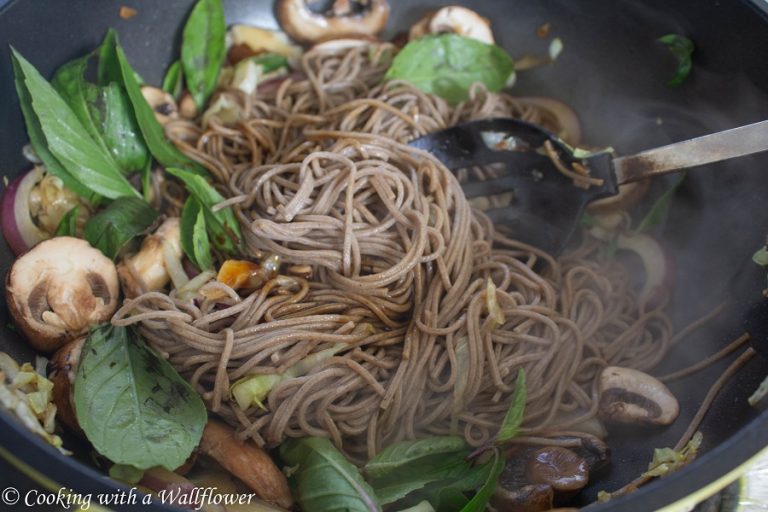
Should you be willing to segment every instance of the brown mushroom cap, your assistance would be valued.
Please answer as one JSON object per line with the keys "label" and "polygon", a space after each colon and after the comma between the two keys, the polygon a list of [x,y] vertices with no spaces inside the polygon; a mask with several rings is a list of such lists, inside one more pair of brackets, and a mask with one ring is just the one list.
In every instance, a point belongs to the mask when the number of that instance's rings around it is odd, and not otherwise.
{"label": "brown mushroom cap", "polygon": [[49,364],[49,378],[53,384],[52,395],[53,402],[57,409],[57,418],[65,425],[75,432],[82,433],[73,407],[73,386],[82,348],[86,337],[82,337],[66,344],[56,351]]}
{"label": "brown mushroom cap", "polygon": [[532,483],[549,485],[556,491],[575,491],[587,486],[589,475],[589,468],[586,460],[573,451],[563,447],[553,446],[543,448],[536,451],[529,460],[526,469],[526,476]]}
{"label": "brown mushroom cap", "polygon": [[389,7],[386,0],[337,0],[332,3],[331,9],[326,12],[319,12],[313,8],[313,3],[306,0],[279,0],[276,8],[279,21],[283,29],[295,40],[306,43],[310,43],[326,39],[340,38],[350,36],[372,36],[380,32],[386,24],[389,14]]}
{"label": "brown mushroom cap", "polygon": [[514,489],[510,489],[501,485],[497,486],[496,491],[491,499],[491,503],[498,511],[537,512],[541,512],[551,510],[553,506],[554,493],[551,486],[542,484],[533,484]]}
{"label": "brown mushroom cap", "polygon": [[66,343],[86,333],[90,326],[107,321],[116,310],[119,290],[116,268],[112,261],[83,240],[71,237],[56,237],[40,243],[15,261],[6,278],[6,294],[10,312],[15,322],[34,348],[42,352],[51,353]]}

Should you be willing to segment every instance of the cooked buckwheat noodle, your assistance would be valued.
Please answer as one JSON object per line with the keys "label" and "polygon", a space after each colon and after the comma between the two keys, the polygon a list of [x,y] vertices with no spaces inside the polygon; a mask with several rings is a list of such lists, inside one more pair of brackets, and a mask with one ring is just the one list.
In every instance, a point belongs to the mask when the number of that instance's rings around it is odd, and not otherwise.
{"label": "cooked buckwheat noodle", "polygon": [[[636,297],[627,271],[617,262],[601,255],[600,245],[586,236],[583,245],[558,259],[499,232],[486,215],[468,204],[459,180],[494,177],[495,169],[477,168],[454,175],[431,155],[405,145],[410,139],[463,121],[494,116],[513,116],[559,130],[551,113],[505,94],[474,87],[469,100],[453,106],[406,83],[383,80],[395,49],[387,43],[305,53],[300,70],[281,82],[264,84],[253,98],[234,90],[220,89],[242,108],[239,122],[225,126],[213,116],[201,124],[179,121],[168,126],[167,134],[184,153],[208,169],[240,220],[246,256],[279,255],[283,266],[309,265],[310,277],[284,272],[246,296],[214,280],[203,286],[195,300],[153,291],[126,302],[112,321],[119,325],[136,324],[144,336],[202,393],[212,411],[239,428],[239,434],[271,447],[288,437],[323,435],[357,459],[370,457],[392,442],[431,434],[464,436],[471,446],[480,446],[493,438],[511,401],[519,368],[525,370],[527,394],[523,435],[536,440],[539,433],[565,432],[595,416],[597,408],[597,376],[607,364],[650,370],[664,355],[673,330],[660,302],[642,303]],[[333,347],[339,351],[317,362],[307,374],[281,381],[271,389],[263,406],[242,410],[230,396],[230,386],[245,376],[281,373],[304,358]]]}

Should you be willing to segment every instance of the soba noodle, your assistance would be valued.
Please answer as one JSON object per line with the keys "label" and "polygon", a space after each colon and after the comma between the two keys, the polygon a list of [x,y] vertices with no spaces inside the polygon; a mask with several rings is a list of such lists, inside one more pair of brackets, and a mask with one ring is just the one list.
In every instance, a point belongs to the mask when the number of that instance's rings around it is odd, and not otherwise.
{"label": "soba noodle", "polygon": [[[523,434],[534,437],[570,430],[597,414],[597,375],[606,364],[649,369],[663,357],[673,329],[660,304],[642,304],[636,299],[628,273],[617,261],[601,256],[599,245],[590,238],[558,260],[498,232],[487,216],[467,203],[458,178],[430,155],[404,145],[411,138],[467,120],[492,116],[514,116],[559,129],[549,113],[508,95],[475,88],[469,100],[455,107],[402,82],[382,82],[393,52],[391,45],[363,45],[339,50],[319,48],[304,54],[300,73],[253,98],[233,90],[221,90],[241,106],[240,121],[227,127],[211,116],[204,127],[181,121],[169,125],[168,134],[181,150],[207,168],[236,211],[244,233],[245,253],[252,257],[277,254],[285,265],[310,265],[311,277],[285,272],[245,297],[215,280],[203,286],[197,301],[154,292],[127,301],[112,321],[120,325],[137,324],[143,335],[201,392],[211,408],[248,437],[270,446],[294,436],[325,436],[356,458],[370,457],[394,441],[432,434],[459,434],[476,447],[496,434],[513,394],[518,369],[525,368],[528,393]],[[230,386],[245,376],[281,373],[305,357],[333,347],[338,352],[318,362],[307,375],[280,381],[270,392],[264,408],[253,406],[244,411],[230,398]],[[493,174],[493,169],[474,169],[480,179]]]}

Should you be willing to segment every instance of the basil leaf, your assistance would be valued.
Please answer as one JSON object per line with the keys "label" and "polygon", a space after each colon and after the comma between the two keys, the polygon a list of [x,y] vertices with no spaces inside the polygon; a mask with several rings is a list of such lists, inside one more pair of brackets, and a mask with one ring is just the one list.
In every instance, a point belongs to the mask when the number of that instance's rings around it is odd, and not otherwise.
{"label": "basil leaf", "polygon": [[214,188],[202,177],[185,170],[169,167],[165,171],[183,181],[190,194],[198,200],[204,213],[208,231],[214,246],[225,252],[235,252],[241,238],[241,231],[233,210],[230,206],[213,212],[211,207],[225,200],[218,191]]}
{"label": "basil leaf", "polygon": [[130,465],[120,464],[113,464],[109,470],[109,476],[114,479],[131,484],[136,484],[144,477],[144,470],[135,467]]}
{"label": "basil leaf", "polygon": [[514,70],[513,59],[500,47],[483,43],[479,41],[454,34],[444,34],[424,37],[408,43],[395,57],[385,77],[390,80],[399,79],[408,81],[424,92],[434,94],[454,103],[467,99],[469,90],[474,83],[481,82],[491,91],[500,91],[506,84],[507,80]]}
{"label": "basil leaf", "polygon": [[114,82],[97,90],[98,94],[96,101],[89,103],[90,112],[100,131],[110,153],[122,171],[126,174],[143,169],[149,160],[150,155],[133,114],[132,108],[125,92],[118,84]]}
{"label": "basil leaf", "polygon": [[499,432],[496,438],[498,442],[508,441],[518,435],[523,420],[527,394],[526,391],[526,382],[524,369],[520,368],[516,379],[515,390],[510,406],[506,413]]}
{"label": "basil leaf", "polygon": [[98,58],[97,84],[101,85],[105,85],[112,82],[123,83],[121,68],[115,50],[118,44],[117,39],[118,39],[116,30],[109,28],[102,43],[97,50]]}
{"label": "basil leaf", "polygon": [[121,171],[125,174],[142,169],[150,156],[141,136],[126,95],[116,81],[101,87],[87,82],[84,76],[91,55],[70,62],[58,69],[51,83],[67,103],[94,140],[110,155]]}
{"label": "basil leaf", "polygon": [[150,350],[135,329],[104,324],[93,329],[84,344],[74,383],[74,404],[78,422],[97,452],[118,464],[129,465],[141,470],[160,465],[172,471],[183,464],[199,443],[207,420],[207,412],[200,397],[169,363]]}
{"label": "basil leaf", "polygon": [[54,74],[51,84],[68,105],[94,140],[106,151],[107,147],[90,114],[88,103],[95,100],[97,94],[97,88],[87,83],[84,77],[91,56],[90,54],[69,62],[60,67]]}
{"label": "basil leaf", "polygon": [[[388,504],[400,500],[414,491],[424,488],[428,484],[439,482],[450,484],[462,481],[472,469],[466,459],[467,451],[463,451],[437,455],[421,458],[417,463],[410,464],[383,478],[369,480],[381,504]],[[462,490],[466,491],[476,489],[479,484]]]}
{"label": "basil leaf", "polygon": [[162,89],[172,95],[177,101],[181,94],[183,87],[183,80],[182,69],[180,60],[177,60],[171,64],[165,74],[162,85]]}
{"label": "basil leaf", "polygon": [[83,185],[99,194],[112,199],[123,196],[139,196],[138,192],[129,183],[103,148],[92,140],[88,132],[68,105],[30,63],[13,49],[13,58],[16,62],[31,99],[32,109],[36,115],[50,151],[69,173]]}
{"label": "basil leaf", "polygon": [[487,504],[497,487],[499,478],[504,468],[505,462],[504,458],[500,454],[498,449],[494,448],[494,454],[492,460],[482,466],[485,477],[484,483],[473,497],[461,510],[461,512],[483,512]]}
{"label": "basil leaf", "polygon": [[674,194],[685,178],[686,173],[682,172],[678,176],[674,183],[658,198],[650,209],[637,226],[637,232],[646,232],[661,224],[661,222],[665,219]]}
{"label": "basil leaf", "polygon": [[21,109],[25,122],[30,142],[35,152],[43,163],[49,173],[61,179],[65,186],[74,192],[79,196],[94,202],[100,199],[98,195],[75,178],[49,150],[47,140],[39,121],[32,107],[32,99],[24,79],[24,74],[15,55],[15,50],[11,49],[14,53],[11,60],[14,71],[14,81]]}
{"label": "basil leaf", "polygon": [[366,475],[371,479],[379,479],[398,471],[410,464],[420,464],[420,459],[431,456],[442,454],[466,451],[466,444],[463,438],[455,436],[448,436],[444,437],[433,437],[415,440],[403,441],[390,445],[369,461],[365,466]]}
{"label": "basil leaf", "polygon": [[151,226],[159,214],[148,204],[139,198],[119,198],[113,202],[105,209],[89,219],[85,225],[84,238],[93,246],[97,248],[109,258],[115,259],[123,248],[128,242]]}
{"label": "basil leaf", "polygon": [[220,70],[226,53],[225,42],[226,26],[224,12],[221,0],[198,0],[191,12],[183,30],[181,53],[181,60],[188,89],[199,109],[203,109],[208,98],[216,87]]}
{"label": "basil leaf", "polygon": [[80,205],[78,204],[68,211],[61,219],[53,236],[66,236],[77,237],[77,220],[80,209]]}
{"label": "basil leaf", "polygon": [[374,492],[361,476],[357,468],[338,451],[328,439],[308,437],[297,439],[289,439],[280,446],[280,455],[288,466],[298,466],[295,476],[297,483],[297,498],[303,510],[331,512],[336,511],[343,512],[365,512],[381,510]]}
{"label": "basil leaf", "polygon": [[690,73],[692,68],[692,56],[694,49],[694,45],[692,41],[684,36],[676,34],[667,34],[656,40],[668,46],[670,51],[679,63],[675,75],[666,84],[670,86],[679,86]]}
{"label": "basil leaf", "polygon": [[205,215],[202,207],[199,202],[194,196],[190,196],[187,200],[182,210],[180,224],[180,228],[181,246],[187,256],[199,269],[204,270],[212,269],[214,265],[210,247],[210,243],[206,229]]}
{"label": "basil leaf", "polygon": [[114,49],[116,59],[120,67],[122,82],[132,106],[135,117],[145,142],[151,153],[159,163],[165,167],[176,166],[204,175],[205,171],[182,153],[166,138],[163,128],[156,119],[153,110],[147,102],[142,94],[133,69],[128,62],[123,51],[116,39],[113,39]]}

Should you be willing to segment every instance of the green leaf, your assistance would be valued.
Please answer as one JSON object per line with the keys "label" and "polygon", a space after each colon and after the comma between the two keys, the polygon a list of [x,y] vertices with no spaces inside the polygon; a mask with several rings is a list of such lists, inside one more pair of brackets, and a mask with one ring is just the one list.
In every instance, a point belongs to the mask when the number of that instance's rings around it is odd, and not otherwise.
{"label": "green leaf", "polygon": [[233,210],[230,206],[213,212],[212,207],[224,200],[220,193],[214,188],[202,177],[185,170],[170,167],[165,170],[170,174],[180,179],[186,186],[191,195],[195,197],[199,202],[205,215],[205,220],[213,245],[219,249],[230,253],[235,251],[241,237],[241,231]]}
{"label": "green leaf", "polygon": [[524,414],[527,395],[526,390],[526,382],[524,369],[520,368],[517,376],[514,393],[511,404],[506,414],[496,438],[498,442],[505,442],[517,436],[523,421]]}
{"label": "green leaf", "polygon": [[755,252],[752,258],[753,262],[759,265],[764,267],[768,267],[768,247],[763,247],[756,252]]}
{"label": "green leaf", "polygon": [[98,61],[97,82],[100,85],[105,85],[114,82],[121,83],[123,82],[120,64],[115,50],[118,44],[118,38],[117,33],[113,28],[109,28],[102,43],[96,51],[99,57]]}
{"label": "green leaf", "polygon": [[91,54],[70,62],[58,69],[51,83],[67,103],[94,140],[105,150],[124,174],[142,169],[149,158],[149,153],[144,143],[126,94],[117,82],[112,82],[104,86],[98,86],[87,82],[84,76]]}
{"label": "green leaf", "polygon": [[454,34],[444,34],[424,37],[408,43],[397,55],[386,75],[387,79],[399,79],[406,80],[425,92],[435,94],[442,97],[451,103],[456,103],[468,98],[469,89],[474,83],[481,82],[491,91],[499,91],[505,86],[508,78],[514,70],[513,59],[500,47],[483,43],[479,41]]}
{"label": "green leaf", "polygon": [[199,202],[194,196],[190,196],[187,200],[182,210],[180,225],[181,246],[187,256],[199,269],[204,270],[213,269],[214,264],[210,246],[210,241],[206,229],[205,215],[202,207]]}
{"label": "green leaf", "polygon": [[678,176],[672,186],[663,193],[656,201],[640,222],[637,228],[637,232],[646,232],[659,225],[665,219],[674,194],[677,189],[682,183],[687,173],[681,172]]}
{"label": "green leaf", "polygon": [[689,39],[681,35],[675,34],[668,34],[659,38],[658,41],[668,46],[670,51],[678,61],[678,66],[675,75],[666,84],[670,86],[679,86],[689,74],[692,68],[692,55],[695,48],[693,42]]}
{"label": "green leaf", "polygon": [[484,511],[486,506],[496,489],[500,475],[504,468],[505,463],[504,459],[500,454],[498,450],[494,448],[494,452],[493,459],[484,465],[485,481],[478,491],[473,497],[461,510],[461,512],[480,512]]}
{"label": "green leaf", "polygon": [[135,77],[135,73],[126,58],[123,50],[119,45],[116,39],[113,39],[114,49],[117,61],[120,67],[122,82],[132,105],[135,117],[145,142],[151,153],[159,163],[165,167],[176,166],[205,176],[205,171],[182,153],[166,138],[163,128],[156,119],[153,110],[141,93],[140,86]]}
{"label": "green leaf", "polygon": [[113,202],[105,209],[89,219],[85,225],[84,238],[93,246],[97,248],[109,258],[115,259],[123,248],[128,242],[151,226],[159,214],[148,204],[139,198],[119,198]]}
{"label": "green leaf", "polygon": [[446,436],[444,437],[432,437],[415,440],[402,441],[389,446],[369,461],[365,466],[366,475],[371,479],[378,479],[400,470],[405,466],[411,464],[418,464],[420,459],[431,456],[462,451],[466,452],[466,444],[463,438],[455,436]]}
{"label": "green leaf", "polygon": [[148,348],[141,336],[134,329],[106,324],[93,329],[85,342],[74,382],[74,404],[78,422],[88,439],[99,453],[114,462],[143,470],[158,465],[172,471],[183,464],[199,443],[208,416],[202,400],[187,382],[181,378],[171,365]]}
{"label": "green leaf", "polygon": [[183,79],[181,61],[176,59],[169,67],[164,77],[162,85],[162,89],[172,95],[178,101],[183,89]]}
{"label": "green leaf", "polygon": [[[395,473],[390,473],[385,477],[377,479],[369,479],[381,504],[388,504],[400,500],[413,492],[423,488],[429,484],[441,482],[445,485],[450,485],[462,482],[473,469],[466,460],[467,450],[424,457],[413,463],[403,467]],[[473,490],[476,486],[457,490],[458,492]]]}
{"label": "green leaf", "polygon": [[216,87],[220,70],[224,60],[226,50],[225,43],[226,25],[223,7],[220,0],[198,0],[191,12],[183,30],[181,53],[181,60],[188,89],[199,109],[203,109],[209,96]]}
{"label": "green leaf", "polygon": [[77,220],[80,209],[80,205],[78,204],[68,211],[61,219],[53,236],[66,236],[77,237]]}
{"label": "green leaf", "polygon": [[17,52],[12,50],[14,59],[31,99],[31,104],[46,140],[50,151],[68,172],[84,186],[101,195],[112,199],[124,196],[139,196],[137,192],[124,177],[111,158],[101,146],[92,140],[88,132],[68,105],[30,63]]}
{"label": "green leaf", "polygon": [[100,196],[78,181],[49,150],[47,141],[39,121],[32,107],[32,99],[24,79],[24,74],[15,55],[11,58],[14,71],[14,82],[31,145],[37,155],[41,160],[49,173],[61,179],[65,186],[81,197],[93,202],[98,200]]}
{"label": "green leaf", "polygon": [[100,132],[110,153],[124,174],[142,170],[150,159],[150,154],[145,144],[138,125],[133,115],[133,111],[125,91],[115,82],[97,89],[98,94],[96,101],[89,103],[90,113]]}
{"label": "green leaf", "polygon": [[297,483],[297,498],[302,509],[306,511],[341,512],[365,512],[381,510],[373,490],[364,480],[356,467],[339,452],[328,439],[307,437],[298,439],[289,439],[280,446],[280,455],[288,466],[298,466],[295,476]]}
{"label": "green leaf", "polygon": [[135,467],[130,465],[118,464],[113,464],[109,470],[109,476],[114,479],[130,484],[136,484],[144,477],[144,470]]}
{"label": "green leaf", "polygon": [[96,100],[98,89],[87,82],[84,77],[88,63],[92,55],[88,55],[71,61],[58,68],[54,75],[51,84],[72,110],[94,141],[101,145],[106,152],[107,148],[90,114],[88,103]]}

